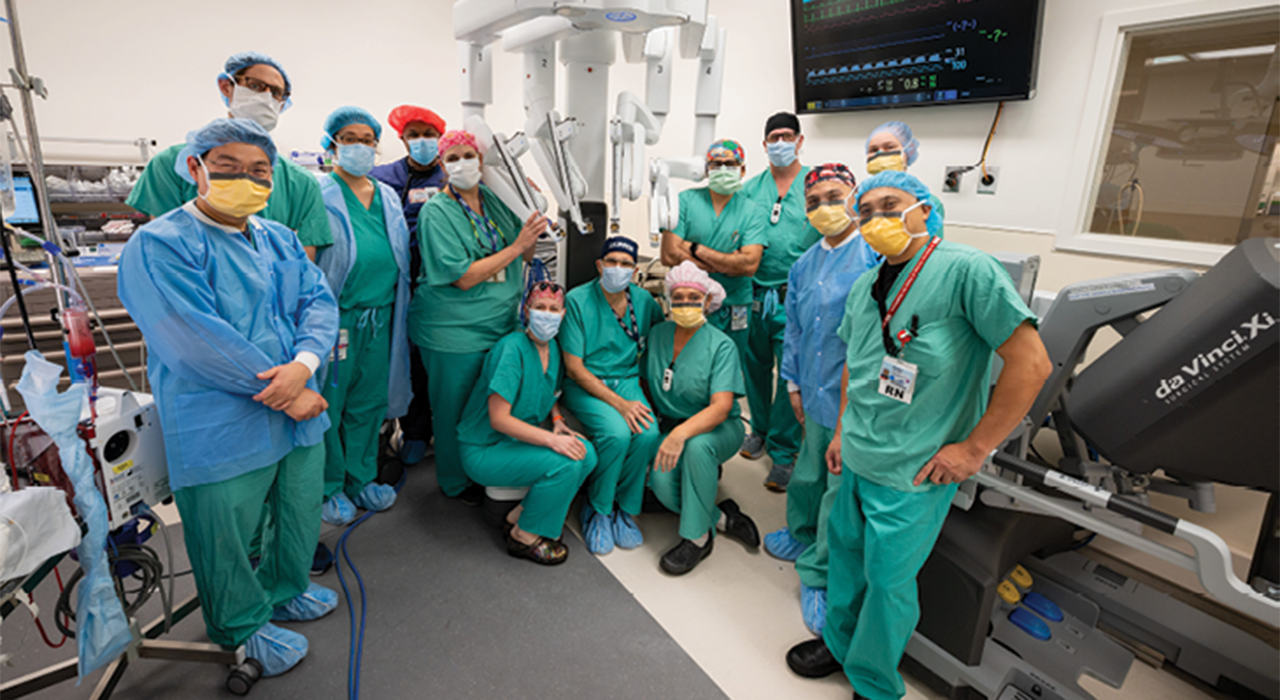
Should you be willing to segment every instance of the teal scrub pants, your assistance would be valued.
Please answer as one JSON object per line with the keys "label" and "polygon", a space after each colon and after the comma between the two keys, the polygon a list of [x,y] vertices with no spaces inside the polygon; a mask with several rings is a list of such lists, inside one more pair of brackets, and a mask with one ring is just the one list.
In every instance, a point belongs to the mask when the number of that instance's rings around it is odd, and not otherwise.
{"label": "teal scrub pants", "polygon": [[[589,500],[596,513],[612,514],[615,503],[622,511],[636,516],[641,512],[646,474],[655,456],[662,437],[658,429],[656,418],[644,432],[634,435],[621,414],[606,403],[592,396],[572,381],[565,381],[561,399],[565,408],[581,422],[598,455],[597,465],[587,479]],[[634,378],[603,380],[610,389],[626,400],[646,402],[638,376]]]}
{"label": "teal scrub pants", "polygon": [[876,484],[852,472],[846,461],[839,493],[831,513],[828,538],[830,543],[827,623],[823,633],[827,647],[841,663],[857,694],[870,700],[895,700],[904,696],[906,689],[897,668],[919,617],[917,575],[931,552],[945,520],[958,485],[937,486],[921,492],[906,492]]}
{"label": "teal scrub pants", "polygon": [[[782,360],[786,317],[785,310],[774,289],[760,288],[756,291],[748,333],[747,349],[744,358],[744,376],[752,433],[765,440],[768,453],[774,465],[794,464],[801,440],[801,429],[790,403],[786,381],[775,373],[775,365]],[[765,297],[771,293],[776,301],[766,308]]]}
{"label": "teal scrub pants", "polygon": [[475,482],[488,487],[530,487],[522,503],[524,508],[517,524],[522,530],[551,539],[559,539],[571,503],[586,477],[597,466],[597,455],[590,442],[586,442],[587,452],[584,460],[574,461],[548,448],[533,445],[512,439],[505,439],[494,445],[461,444],[462,461],[467,475]]}
{"label": "teal scrub pants", "polygon": [[[273,610],[304,592],[310,583],[310,570],[320,531],[324,465],[324,445],[295,448],[279,462],[224,481],[178,489],[173,495],[182,519],[184,538],[209,638],[215,643],[230,647],[239,646],[270,620]],[[263,532],[260,563],[256,570],[250,564],[250,542],[264,517],[264,509],[268,517]]]}
{"label": "teal scrub pants", "polygon": [[[720,465],[732,458],[740,448],[745,433],[741,420],[731,417],[711,431],[694,437],[687,441],[676,467],[666,473],[655,469],[650,476],[650,487],[659,500],[668,510],[680,514],[679,534],[684,539],[695,540],[713,532],[721,514],[716,504]],[[671,431],[667,430],[662,433],[662,439]]]}
{"label": "teal scrub pants", "polygon": [[[746,368],[745,360],[747,352],[750,329],[750,306],[733,307],[725,305],[713,313],[707,314],[707,321],[714,327],[725,333],[733,342],[738,351],[744,373]],[[748,324],[740,330],[732,330],[733,308],[741,308],[743,317]]]}
{"label": "teal scrub pants", "polygon": [[456,497],[472,483],[463,469],[458,438],[458,428],[463,410],[482,371],[487,351],[471,353],[446,353],[420,347],[420,352],[428,377],[434,438],[436,474],[440,489],[446,496]]}
{"label": "teal scrub pants", "polygon": [[787,525],[791,536],[807,546],[795,563],[801,582],[812,588],[828,588],[828,525],[831,508],[836,500],[842,476],[831,474],[826,467],[825,452],[834,436],[834,430],[822,426],[810,415],[805,413],[804,436],[787,491]]}
{"label": "teal scrub pants", "polygon": [[325,435],[324,495],[327,500],[341,492],[352,498],[377,477],[378,436],[388,405],[388,392],[392,305],[379,308],[340,310],[340,328],[349,336],[346,356],[331,365],[321,394],[329,402],[328,414],[332,425]]}

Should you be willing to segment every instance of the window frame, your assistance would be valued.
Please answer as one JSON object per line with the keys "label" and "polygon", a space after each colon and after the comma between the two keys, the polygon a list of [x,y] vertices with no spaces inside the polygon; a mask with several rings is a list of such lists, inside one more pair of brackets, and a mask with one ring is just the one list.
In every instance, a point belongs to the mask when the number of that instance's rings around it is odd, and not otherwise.
{"label": "window frame", "polygon": [[1108,144],[1108,127],[1114,120],[1120,98],[1120,88],[1128,58],[1131,33],[1161,29],[1173,29],[1201,22],[1244,17],[1274,11],[1275,0],[1195,0],[1135,9],[1107,12],[1102,18],[1080,125],[1065,191],[1062,219],[1054,247],[1060,250],[1204,266],[1215,265],[1233,246],[1218,244],[1130,237],[1089,232],[1096,184],[1101,175]]}

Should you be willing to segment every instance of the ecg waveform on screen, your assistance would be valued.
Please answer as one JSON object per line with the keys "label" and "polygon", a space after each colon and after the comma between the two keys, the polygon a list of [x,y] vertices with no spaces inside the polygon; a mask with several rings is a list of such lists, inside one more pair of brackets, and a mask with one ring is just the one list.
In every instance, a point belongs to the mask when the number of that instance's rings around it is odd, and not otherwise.
{"label": "ecg waveform on screen", "polygon": [[818,0],[804,5],[802,19],[806,31],[811,32],[857,24],[904,15],[939,9],[950,4],[945,0]]}
{"label": "ecg waveform on screen", "polygon": [[869,41],[862,38],[822,45],[818,45],[805,47],[804,60],[809,61],[851,53],[897,47],[903,47],[913,44],[927,42],[948,37],[948,27],[944,23],[914,30],[881,35]]}

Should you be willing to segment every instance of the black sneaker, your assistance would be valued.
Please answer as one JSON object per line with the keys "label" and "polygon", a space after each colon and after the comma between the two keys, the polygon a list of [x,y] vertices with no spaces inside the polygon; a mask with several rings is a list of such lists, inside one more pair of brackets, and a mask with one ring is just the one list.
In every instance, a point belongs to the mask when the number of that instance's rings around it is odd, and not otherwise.
{"label": "black sneaker", "polygon": [[465,505],[472,507],[477,507],[484,501],[485,493],[485,488],[478,484],[472,484],[465,489],[456,497],[458,501]]}
{"label": "black sneaker", "polygon": [[752,519],[740,510],[736,502],[731,499],[727,499],[718,504],[718,506],[726,518],[724,533],[740,541],[751,548],[758,548],[761,542],[757,527]]}
{"label": "black sneaker", "polygon": [[709,537],[706,544],[701,547],[690,540],[681,539],[680,543],[663,555],[660,561],[660,566],[663,571],[674,576],[684,575],[693,569],[712,552],[715,537]]}
{"label": "black sneaker", "polygon": [[819,678],[828,676],[842,669],[842,665],[833,655],[822,638],[816,638],[796,645],[789,650],[786,655],[786,662],[793,672],[807,678]]}

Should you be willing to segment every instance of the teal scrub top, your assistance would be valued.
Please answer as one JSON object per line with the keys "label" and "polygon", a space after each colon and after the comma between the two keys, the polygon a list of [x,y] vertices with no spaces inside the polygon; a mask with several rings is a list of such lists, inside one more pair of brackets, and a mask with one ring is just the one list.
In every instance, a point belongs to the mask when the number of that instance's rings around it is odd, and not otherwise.
{"label": "teal scrub top", "polygon": [[[877,484],[903,491],[921,491],[937,487],[928,481],[918,487],[911,485],[916,475],[942,446],[966,440],[986,410],[993,351],[1005,342],[1023,321],[1035,321],[1035,317],[1020,299],[1007,272],[993,256],[968,246],[944,240],[936,247],[889,325],[893,338],[918,315],[918,335],[900,352],[899,359],[919,366],[911,405],[879,394],[879,376],[886,353],[881,331],[881,314],[871,292],[880,268],[864,273],[851,288],[837,335],[848,344],[847,365],[849,375],[847,407],[842,417],[842,456],[845,467]],[[922,254],[924,247],[905,265],[886,297],[888,308]]]}
{"label": "teal scrub top", "polygon": [[[321,247],[333,244],[332,234],[317,179],[312,173],[281,156],[274,167],[272,192],[265,209],[257,213],[257,217],[280,223],[293,230],[303,246]],[[158,217],[196,198],[199,194],[196,185],[188,182],[175,172],[175,164],[179,153],[186,144],[176,144],[156,154],[148,163],[126,200],[127,205],[152,217]]]}
{"label": "teal scrub top", "polygon": [[396,285],[399,274],[384,218],[382,196],[379,188],[375,187],[371,205],[367,209],[339,175],[331,173],[330,177],[339,184],[351,221],[356,243],[357,256],[351,270],[348,274],[339,299],[341,309],[366,308],[378,308],[392,304],[395,300]]}
{"label": "teal scrub top", "polygon": [[560,350],[555,340],[550,341],[548,365],[544,373],[536,344],[524,331],[515,331],[500,339],[487,356],[480,376],[463,411],[458,427],[460,443],[487,446],[514,439],[493,429],[488,410],[488,397],[496,393],[510,403],[512,416],[531,425],[539,425],[548,417],[558,396],[561,378]]}
{"label": "teal scrub top", "polygon": [[772,222],[772,210],[778,200],[777,187],[771,171],[767,169],[747,181],[741,193],[746,195],[765,211],[765,230],[769,241],[754,279],[757,285],[769,288],[777,288],[787,283],[789,271],[795,262],[815,243],[823,237],[809,222],[805,207],[804,179],[810,169],[806,166],[801,169],[783,198],[779,220],[776,224]]}
{"label": "teal scrub top", "polygon": [[[410,337],[415,345],[439,352],[452,353],[484,352],[517,327],[517,312],[521,291],[523,261],[518,255],[505,269],[505,281],[486,280],[464,291],[453,284],[466,273],[471,264],[494,253],[486,234],[473,226],[461,204],[446,191],[428,201],[420,210],[417,235],[422,256],[422,269],[410,308]],[[504,248],[515,242],[523,224],[487,186],[480,185],[484,213],[499,231]]]}
{"label": "teal scrub top", "polygon": [[570,290],[566,298],[566,314],[557,337],[563,352],[583,359],[586,369],[599,379],[620,379],[636,377],[639,373],[639,358],[652,327],[664,319],[663,310],[651,294],[635,284],[630,285],[628,291],[635,317],[635,332],[639,338],[635,341],[623,330],[622,323],[631,324],[630,313],[619,319],[606,299],[604,291],[598,279]]}
{"label": "teal scrub top", "polygon": [[[735,420],[741,416],[737,398],[744,395],[745,388],[738,351],[732,340],[724,333],[709,323],[703,323],[688,341],[673,364],[675,323],[667,320],[651,329],[643,362],[643,374],[647,378],[654,409],[663,419],[683,421],[708,407],[713,393],[732,392],[735,398],[728,419]],[[670,391],[663,391],[663,376],[668,367],[674,371]]]}
{"label": "teal scrub top", "polygon": [[[706,246],[723,253],[731,253],[749,245],[760,245],[768,247],[769,241],[766,232],[768,221],[768,211],[762,209],[748,197],[739,192],[731,198],[718,217],[712,204],[709,187],[685,189],[679,196],[679,220],[673,233],[688,242]],[[753,300],[751,277],[734,277],[712,272],[710,276],[723,286],[727,295],[723,305],[738,306],[751,304]]]}

